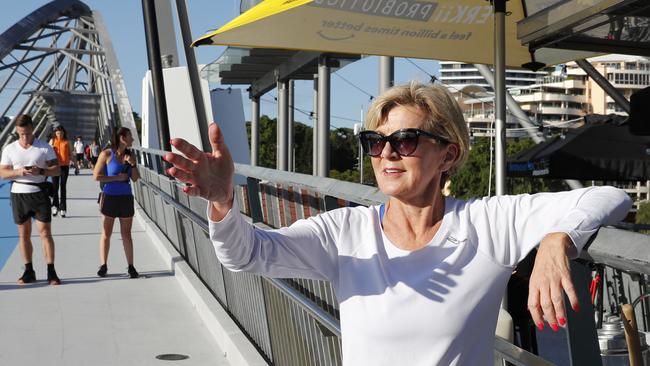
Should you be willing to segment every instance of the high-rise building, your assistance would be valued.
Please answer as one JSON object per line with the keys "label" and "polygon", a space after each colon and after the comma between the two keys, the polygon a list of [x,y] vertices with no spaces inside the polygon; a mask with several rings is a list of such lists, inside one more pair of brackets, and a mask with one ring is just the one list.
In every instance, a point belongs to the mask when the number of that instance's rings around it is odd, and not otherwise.
{"label": "high-rise building", "polygon": [[[459,90],[469,85],[474,85],[479,86],[490,92],[493,90],[474,65],[459,62],[445,61],[440,61],[440,81],[453,89]],[[547,72],[537,72],[521,69],[506,69],[506,85],[507,89],[530,85],[535,83],[539,77],[545,76]]]}
{"label": "high-rise building", "polygon": [[[626,114],[603,89],[573,61],[564,65],[560,65],[552,72],[537,72],[508,70],[506,74],[506,85],[510,93],[529,117],[534,124],[541,126],[572,127],[586,114]],[[441,62],[441,81],[449,86],[450,91],[456,95],[464,110],[466,119],[473,134],[477,136],[491,134],[492,124],[494,116],[494,95],[492,89],[474,66],[460,63]],[[636,91],[650,86],[650,59],[643,57],[612,54],[593,58],[587,60],[627,98]],[[522,130],[514,115],[507,113],[506,126],[509,130],[507,137],[525,137],[529,132]]]}

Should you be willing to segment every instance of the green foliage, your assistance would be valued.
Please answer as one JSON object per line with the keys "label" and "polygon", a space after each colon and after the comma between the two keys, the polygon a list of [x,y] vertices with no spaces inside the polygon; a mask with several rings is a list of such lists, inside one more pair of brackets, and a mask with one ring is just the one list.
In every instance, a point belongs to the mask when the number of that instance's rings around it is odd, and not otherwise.
{"label": "green foliage", "polygon": [[635,223],[640,224],[650,224],[650,202],[642,202],[644,203],[640,203],[638,209],[636,213]]}
{"label": "green foliage", "polygon": [[138,113],[133,111],[133,116],[135,123],[138,136],[141,141],[142,138],[142,120]]}
{"label": "green foliage", "polygon": [[[330,166],[334,174],[342,174],[340,179],[358,182],[360,178],[357,171],[355,180],[353,177],[356,170],[358,144],[352,130],[347,128],[340,128],[330,132]],[[313,174],[312,164],[313,128],[300,122],[294,122],[294,131],[293,152],[296,173]],[[276,169],[276,128],[277,120],[264,115],[260,119],[260,131],[259,164],[261,166]],[[251,127],[249,121],[246,125],[249,147],[251,142]]]}
{"label": "green foliage", "polygon": [[[488,189],[490,170],[490,143],[488,138],[477,138],[471,149],[467,163],[452,179],[451,191],[454,196],[461,198],[480,197],[488,195]],[[336,179],[358,183],[360,175],[358,168],[358,141],[352,130],[348,128],[340,128],[330,131],[330,177]],[[294,142],[293,149],[296,173],[312,174],[312,152],[313,142],[312,138],[313,128],[299,122],[294,122]],[[276,169],[276,120],[264,115],[260,119],[260,133],[259,162],[260,166]],[[525,178],[507,178],[506,184],[507,194],[514,194],[564,190],[566,187],[562,181]],[[512,155],[518,152],[529,148],[535,144],[531,139],[507,140],[507,154]],[[364,169],[364,185],[377,185],[370,158],[365,155],[363,159]],[[250,147],[250,122],[246,122],[248,141]],[[491,193],[494,194],[495,181],[493,176]]]}
{"label": "green foliage", "polygon": [[[492,183],[491,191],[488,192],[489,179],[490,175],[490,138],[476,138],[470,152],[468,160],[462,169],[452,178],[451,191],[454,196],[465,199],[473,197],[481,197],[489,194],[494,194],[495,183],[493,175],[491,185]],[[508,194],[534,193],[541,192],[566,190],[565,184],[559,180],[546,180],[538,178],[506,178],[506,189]],[[508,156],[513,155],[520,151],[526,150],[534,145],[533,141],[529,139],[521,139],[517,140],[508,140],[506,146]]]}

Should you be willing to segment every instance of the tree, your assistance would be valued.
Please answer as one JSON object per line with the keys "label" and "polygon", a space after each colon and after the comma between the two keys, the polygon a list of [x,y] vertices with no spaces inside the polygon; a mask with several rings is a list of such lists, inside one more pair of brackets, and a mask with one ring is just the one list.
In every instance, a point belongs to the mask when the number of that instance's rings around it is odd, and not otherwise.
{"label": "tree", "polygon": [[132,112],[136,128],[138,136],[141,142],[142,136],[142,120],[138,113],[134,111]]}

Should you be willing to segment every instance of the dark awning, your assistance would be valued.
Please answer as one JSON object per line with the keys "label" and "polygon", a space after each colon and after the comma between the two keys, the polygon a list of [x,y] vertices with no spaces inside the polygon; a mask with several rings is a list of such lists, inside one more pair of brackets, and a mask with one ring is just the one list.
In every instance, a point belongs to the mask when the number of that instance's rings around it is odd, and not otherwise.
{"label": "dark awning", "polygon": [[619,124],[621,116],[585,116],[585,126],[566,131],[562,136],[558,136],[534,146],[530,149],[509,157],[507,173],[509,177],[535,177],[557,179],[598,180],[609,181],[633,181],[650,179],[650,137],[632,135],[629,131],[627,124]]}

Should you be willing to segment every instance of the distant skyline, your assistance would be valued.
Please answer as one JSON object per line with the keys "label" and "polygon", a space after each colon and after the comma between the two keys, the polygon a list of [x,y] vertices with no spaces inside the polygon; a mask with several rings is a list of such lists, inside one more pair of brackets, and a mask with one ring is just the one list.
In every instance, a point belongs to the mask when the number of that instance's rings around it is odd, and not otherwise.
{"label": "distant skyline", "polygon": [[[123,1],[88,0],[84,1],[91,9],[99,11],[104,18],[123,73],[132,109],[141,115],[142,108],[141,87],[142,78],[148,68],[141,1]],[[370,95],[376,96],[378,88],[378,57],[371,56],[346,66],[331,76],[331,127],[352,127],[355,121],[360,121],[362,109],[365,113],[370,101]],[[239,0],[188,0],[187,5],[193,39],[225,24],[239,14]],[[439,67],[437,61],[397,58],[395,64],[395,83],[400,84],[412,80],[428,81],[431,74],[437,75]],[[2,32],[30,13],[49,2],[45,0],[22,0],[4,4],[3,15],[0,19],[0,31]],[[311,112],[313,108],[313,82],[296,80],[295,88],[296,121],[312,125],[311,121],[307,115],[300,111]],[[225,48],[220,46],[202,46],[195,49],[197,63],[206,64],[218,58]],[[261,103],[261,113],[275,118],[277,114],[277,106],[274,99],[277,95],[276,90],[272,90],[263,97]],[[177,19],[175,19],[180,65],[186,65]],[[243,91],[245,119],[250,119],[250,104],[247,93]],[[210,88],[227,88],[231,85],[220,85],[211,83]],[[233,88],[246,89],[247,86],[232,85]],[[172,7],[175,17],[175,0],[171,0]]]}

